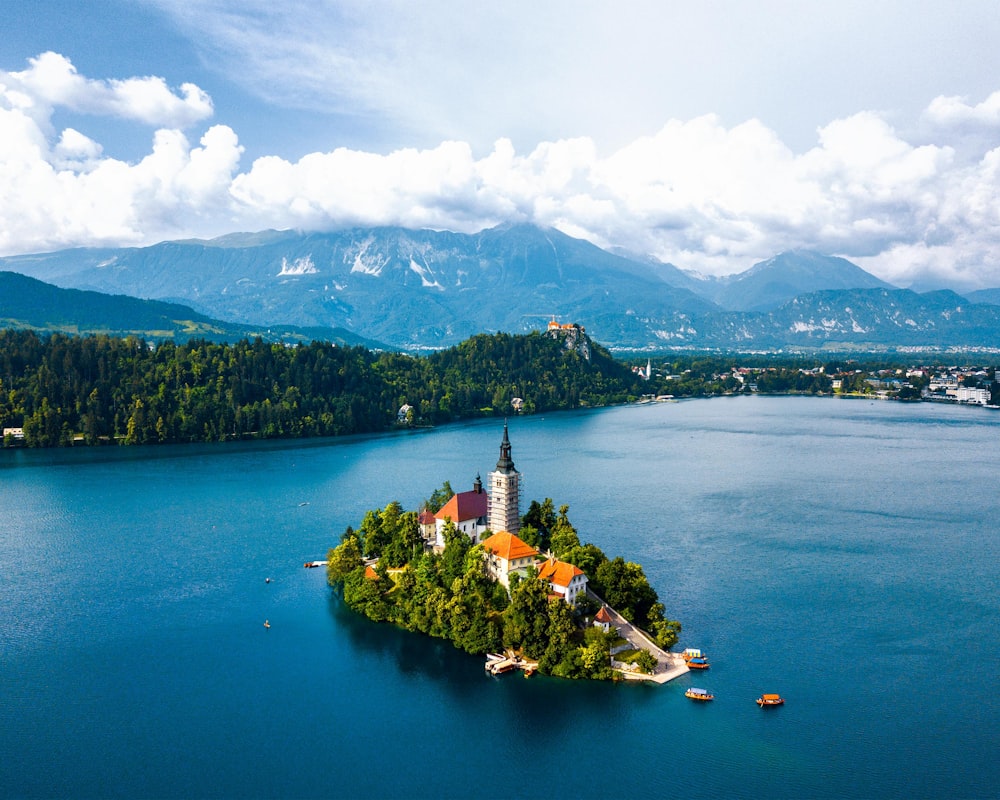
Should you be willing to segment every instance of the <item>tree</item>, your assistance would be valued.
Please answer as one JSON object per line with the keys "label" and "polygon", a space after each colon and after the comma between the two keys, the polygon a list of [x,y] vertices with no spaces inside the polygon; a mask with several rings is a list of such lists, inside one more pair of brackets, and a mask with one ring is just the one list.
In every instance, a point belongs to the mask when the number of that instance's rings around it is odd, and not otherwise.
{"label": "tree", "polygon": [[577,532],[568,519],[568,505],[562,505],[559,511],[559,515],[551,530],[551,549],[558,558],[562,559],[564,555],[573,549],[580,546],[580,542]]}
{"label": "tree", "polygon": [[471,546],[471,540],[455,526],[451,520],[447,520],[442,531],[445,543],[445,547],[441,557],[441,577],[444,587],[450,587],[454,580],[462,576],[465,571],[465,562],[466,556]]}
{"label": "tree", "polygon": [[546,633],[547,643],[544,651],[539,660],[539,668],[543,673],[552,674],[560,663],[567,659],[571,651],[576,650],[577,646],[574,637],[576,630],[576,623],[572,608],[562,600],[557,600],[549,603],[547,608],[549,619]]}
{"label": "tree", "polygon": [[425,502],[425,507],[433,513],[439,511],[451,498],[455,494],[451,486],[449,481],[445,480],[441,487],[435,490]]}
{"label": "tree", "polygon": [[547,587],[534,576],[530,575],[512,589],[510,603],[503,615],[503,642],[506,647],[522,650],[525,655],[537,658],[543,654],[547,645],[548,615]]}
{"label": "tree", "polygon": [[330,586],[337,587],[342,586],[348,575],[363,564],[360,539],[349,527],[348,532],[341,544],[329,551],[327,567],[327,580]]}
{"label": "tree", "polygon": [[649,622],[649,614],[654,605],[658,603],[658,597],[646,578],[640,565],[633,562],[625,562],[620,556],[605,562],[597,569],[596,580],[605,601],[631,622],[644,626]]}
{"label": "tree", "polygon": [[634,662],[642,672],[652,675],[658,662],[656,658],[647,650],[641,649],[635,657]]}

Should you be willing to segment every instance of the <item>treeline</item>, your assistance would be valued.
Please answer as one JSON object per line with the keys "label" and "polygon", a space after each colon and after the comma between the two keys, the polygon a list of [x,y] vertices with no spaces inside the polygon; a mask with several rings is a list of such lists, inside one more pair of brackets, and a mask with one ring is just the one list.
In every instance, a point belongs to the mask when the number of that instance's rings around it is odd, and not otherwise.
{"label": "treeline", "polygon": [[[347,528],[339,545],[328,553],[327,581],[342,595],[345,605],[375,621],[394,623],[406,629],[451,641],[455,647],[477,655],[509,648],[538,661],[540,672],[567,678],[611,679],[610,650],[618,638],[584,623],[598,608],[588,598],[580,598],[576,609],[562,600],[549,600],[549,589],[532,568],[524,579],[512,574],[510,593],[487,575],[484,549],[448,523],[444,529],[445,547],[440,555],[424,549],[415,512],[407,512],[396,502],[367,513],[357,531]],[[556,513],[550,498],[541,503],[532,502],[522,532],[536,543],[551,545],[556,556],[581,568],[589,577],[591,586],[625,617],[647,630],[665,650],[676,643],[681,624],[664,618],[664,608],[639,565],[619,558],[610,559],[595,545],[581,543],[564,506]],[[365,566],[364,559],[378,558],[377,567]]]}
{"label": "treeline", "polygon": [[422,357],[314,342],[290,347],[257,340],[223,344],[194,339],[182,345],[167,341],[155,344],[133,337],[39,335],[32,331],[0,330],[0,428],[23,428],[23,444],[34,447],[62,446],[75,442],[139,444],[257,438],[330,436],[386,430],[397,422],[397,412],[405,403],[413,408],[409,423],[436,424],[464,417],[510,413],[512,398],[523,397],[525,413],[623,402],[636,394],[636,383],[628,369],[594,345],[590,361],[545,335],[480,335],[452,348]]}

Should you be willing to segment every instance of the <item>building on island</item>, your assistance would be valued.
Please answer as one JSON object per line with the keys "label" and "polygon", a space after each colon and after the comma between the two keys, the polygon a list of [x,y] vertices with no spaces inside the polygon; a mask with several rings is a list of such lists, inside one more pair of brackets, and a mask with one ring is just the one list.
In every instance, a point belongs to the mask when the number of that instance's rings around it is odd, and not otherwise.
{"label": "building on island", "polygon": [[484,489],[480,478],[477,474],[473,490],[454,494],[444,506],[435,514],[436,536],[435,545],[440,548],[445,547],[444,534],[445,524],[449,521],[455,524],[456,528],[469,537],[473,545],[478,543],[483,532],[487,529],[488,496]]}
{"label": "building on island", "polygon": [[511,574],[517,573],[524,577],[529,567],[534,566],[539,555],[538,551],[515,535],[507,531],[500,531],[493,534],[482,542],[486,558],[486,571],[489,576],[509,589]]}
{"label": "building on island", "polygon": [[435,514],[425,507],[418,513],[418,522],[420,529],[422,539],[426,542],[433,545],[436,541],[437,524]]}
{"label": "building on island", "polygon": [[520,530],[520,475],[513,463],[507,425],[505,421],[499,459],[495,471],[488,474],[489,487],[488,524],[489,529],[494,532],[505,531],[516,535]]}
{"label": "building on island", "polygon": [[593,626],[599,628],[606,633],[609,631],[612,625],[613,621],[606,607],[602,605],[598,612],[595,616],[593,622]]}
{"label": "building on island", "polygon": [[581,594],[585,594],[588,579],[585,573],[574,565],[550,557],[539,568],[539,579],[548,583],[551,593],[559,597],[569,604],[575,607],[577,599]]}

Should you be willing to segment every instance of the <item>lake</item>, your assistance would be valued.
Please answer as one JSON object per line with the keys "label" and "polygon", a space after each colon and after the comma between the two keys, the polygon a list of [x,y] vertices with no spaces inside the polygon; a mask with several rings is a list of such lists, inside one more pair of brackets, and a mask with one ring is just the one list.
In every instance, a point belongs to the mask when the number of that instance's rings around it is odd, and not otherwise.
{"label": "lake", "polygon": [[[375,797],[810,797],[1000,797],[1000,705],[998,701],[1000,586],[998,412],[977,408],[822,398],[746,397],[692,401],[510,419],[510,439],[525,498],[565,503],[582,539],[642,565],[670,615],[684,624],[680,645],[707,650],[713,667],[661,686],[484,676],[483,662],[436,640],[369,622],[344,609],[325,584],[324,570],[303,570],[303,562],[321,558],[368,509],[396,500],[412,510],[447,478],[458,492],[495,467],[503,421],[492,420],[396,435],[302,442],[0,452],[0,797]],[[781,692],[785,706],[762,711],[753,701],[763,692]],[[682,695],[692,685],[710,689],[716,701],[697,705]]]}

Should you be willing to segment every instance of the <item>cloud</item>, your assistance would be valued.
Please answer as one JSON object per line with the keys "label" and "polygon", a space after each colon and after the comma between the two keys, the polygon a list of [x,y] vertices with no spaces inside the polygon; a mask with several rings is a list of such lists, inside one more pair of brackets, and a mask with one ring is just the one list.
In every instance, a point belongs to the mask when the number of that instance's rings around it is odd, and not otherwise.
{"label": "cloud", "polygon": [[[981,150],[973,160],[958,159],[944,128],[935,143],[911,143],[881,115],[868,110],[833,120],[819,129],[813,146],[798,154],[759,119],[728,126],[715,114],[675,120],[606,154],[587,136],[543,142],[520,154],[510,139],[499,138],[486,155],[477,156],[469,142],[446,141],[429,148],[400,148],[384,155],[344,147],[291,160],[272,154],[245,166],[237,133],[223,123],[210,126],[195,143],[178,126],[155,129],[149,154],[133,164],[105,156],[100,144],[75,128],[53,129],[51,113],[39,114],[39,108],[92,94],[72,87],[98,86],[105,95],[129,81],[93,81],[61,68],[61,78],[27,80],[0,72],[0,252],[10,254],[78,245],[146,244],[163,239],[267,228],[335,229],[355,225],[401,225],[473,232],[508,220],[554,226],[602,246],[617,246],[710,274],[734,273],[787,248],[809,248],[853,259],[878,276],[901,285],[937,283],[969,288],[1000,285],[1000,146]],[[113,103],[89,105],[117,115]]]}
{"label": "cloud", "polygon": [[9,103],[38,119],[48,117],[53,107],[63,107],[75,111],[98,115],[110,115],[154,125],[184,128],[210,117],[213,112],[211,98],[193,83],[182,84],[179,94],[174,93],[161,77],[138,77],[101,81],[87,79],[79,75],[68,58],[53,52],[46,52],[29,60],[29,69],[19,72],[0,72],[0,82]]}
{"label": "cloud", "polygon": [[967,103],[966,98],[957,96],[939,96],[932,101],[926,110],[924,115],[927,120],[937,125],[944,126],[980,125],[993,128],[1000,127],[1000,91],[995,91],[980,103],[973,105]]}

